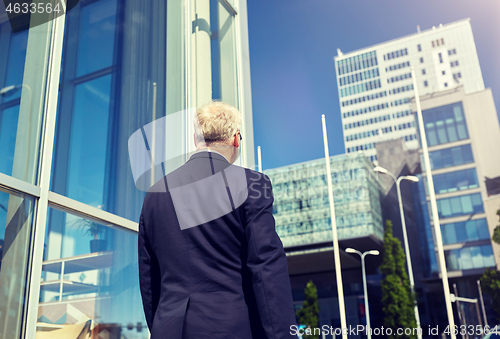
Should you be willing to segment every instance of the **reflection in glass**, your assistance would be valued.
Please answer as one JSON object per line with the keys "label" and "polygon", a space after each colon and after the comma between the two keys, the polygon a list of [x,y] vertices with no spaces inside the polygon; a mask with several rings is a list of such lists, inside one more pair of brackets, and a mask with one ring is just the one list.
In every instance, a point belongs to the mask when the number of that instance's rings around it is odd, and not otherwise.
{"label": "reflection in glass", "polygon": [[[34,183],[33,171],[34,161],[32,157],[38,134],[37,122],[38,118],[33,115],[37,113],[33,109],[34,94],[32,86],[23,82],[28,41],[28,30],[16,33],[12,33],[8,20],[5,24],[0,24],[0,160],[0,172]],[[18,131],[18,123],[23,116],[21,127]],[[16,151],[16,140],[18,143]],[[22,106],[23,111],[19,111]]]}
{"label": "reflection in glass", "polygon": [[95,207],[103,204],[103,193],[106,165],[106,157],[108,134],[109,107],[110,97],[111,74],[76,86],[75,103],[71,133],[69,137],[71,152],[68,159],[69,167],[67,178],[67,194],[72,198]]}
{"label": "reflection in glass", "polygon": [[16,134],[18,122],[19,109],[18,105],[3,109],[0,109],[0,172],[8,175],[12,175],[12,171],[14,160],[14,155],[16,139]]}
{"label": "reflection in glass", "polygon": [[464,170],[434,175],[435,189],[435,194],[440,194],[476,188],[479,187],[476,171],[474,168]]}
{"label": "reflection in glass", "polygon": [[[128,139],[133,133],[153,120],[183,110],[186,102],[184,96],[182,3],[172,1],[154,0],[145,2],[140,0],[99,0],[95,1],[82,1],[67,14],[64,40],[61,84],[60,89],[53,174],[51,180],[51,190],[76,200],[132,220],[138,221],[144,193],[135,187],[128,156]],[[183,137],[168,146],[176,149],[186,145]]]}
{"label": "reflection in glass", "polygon": [[490,244],[486,245],[480,246],[471,246],[453,250],[447,251],[445,253],[446,263],[448,271],[475,269],[489,267],[494,267],[495,265],[492,248]]}
{"label": "reflection in glass", "polygon": [[461,102],[426,110],[422,112],[428,145],[431,146],[452,142],[469,138],[466,126],[462,103]]}
{"label": "reflection in glass", "polygon": [[[110,227],[54,209],[49,209],[40,292],[37,332],[51,332],[55,335],[75,328],[92,332],[92,337],[103,337],[109,332],[109,338],[121,338],[122,334],[129,338],[148,338],[148,330],[141,330],[145,324],[139,288],[138,273],[137,251],[133,250],[137,245],[137,236],[135,232]],[[127,329],[128,324],[132,324],[133,329]]]}
{"label": "reflection in glass", "polygon": [[439,199],[438,198],[437,203],[439,218],[447,218],[462,215],[476,213],[480,213],[484,212],[484,210],[480,193],[472,194],[449,198]]}
{"label": "reflection in glass", "polygon": [[27,197],[10,195],[4,192],[0,191],[0,338],[19,338],[21,325],[24,316],[26,295],[27,279],[27,271],[30,249],[31,231],[33,220],[33,201]]}
{"label": "reflection in glass", "polygon": [[235,18],[224,5],[222,1],[214,0],[210,0],[211,43],[212,98],[221,100],[238,107],[238,93],[237,76],[236,47]]}
{"label": "reflection in glass", "polygon": [[[16,33],[12,33],[9,22],[0,25],[0,90],[13,85],[15,86],[23,83],[23,75],[24,71],[27,45],[28,39],[28,32],[27,30]],[[21,97],[21,91],[13,90],[0,95],[0,103],[7,102]]]}
{"label": "reflection in glass", "polygon": [[106,1],[96,1],[81,8],[80,25],[80,34],[78,42],[78,77],[113,65],[113,45],[116,26],[116,0],[108,0]]}

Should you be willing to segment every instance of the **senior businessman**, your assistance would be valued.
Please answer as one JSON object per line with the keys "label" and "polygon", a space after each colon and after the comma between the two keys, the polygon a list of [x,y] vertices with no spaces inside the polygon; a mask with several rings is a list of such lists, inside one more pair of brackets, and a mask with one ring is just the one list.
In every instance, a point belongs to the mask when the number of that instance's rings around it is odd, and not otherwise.
{"label": "senior businessman", "polygon": [[272,209],[273,199],[270,179],[264,174],[233,165],[239,154],[242,138],[240,131],[242,117],[236,107],[213,100],[196,111],[194,140],[197,150],[185,164],[152,186],[146,195],[140,217],[138,241],[140,286],[145,315],[152,339],[168,338],[179,339],[240,339],[292,338],[290,326],[296,324],[292,304],[291,290],[285,254],[282,244],[276,232]]}

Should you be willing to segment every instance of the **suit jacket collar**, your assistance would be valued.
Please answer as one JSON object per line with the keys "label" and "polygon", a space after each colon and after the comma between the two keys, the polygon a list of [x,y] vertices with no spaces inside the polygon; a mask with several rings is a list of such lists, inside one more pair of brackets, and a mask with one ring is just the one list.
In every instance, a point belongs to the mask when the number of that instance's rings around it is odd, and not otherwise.
{"label": "suit jacket collar", "polygon": [[195,153],[189,158],[188,162],[197,158],[208,159],[211,157],[213,160],[217,160],[225,162],[229,164],[229,161],[221,154],[217,152],[212,151],[210,152],[207,150],[202,150]]}

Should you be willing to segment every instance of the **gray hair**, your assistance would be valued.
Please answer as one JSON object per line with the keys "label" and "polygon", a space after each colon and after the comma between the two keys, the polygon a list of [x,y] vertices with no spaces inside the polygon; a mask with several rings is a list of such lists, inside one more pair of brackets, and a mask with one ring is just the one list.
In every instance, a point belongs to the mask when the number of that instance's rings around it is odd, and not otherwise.
{"label": "gray hair", "polygon": [[220,101],[213,100],[196,109],[195,129],[196,139],[198,142],[204,140],[205,144],[224,144],[233,136],[237,133],[241,126],[242,120],[242,116],[236,107]]}

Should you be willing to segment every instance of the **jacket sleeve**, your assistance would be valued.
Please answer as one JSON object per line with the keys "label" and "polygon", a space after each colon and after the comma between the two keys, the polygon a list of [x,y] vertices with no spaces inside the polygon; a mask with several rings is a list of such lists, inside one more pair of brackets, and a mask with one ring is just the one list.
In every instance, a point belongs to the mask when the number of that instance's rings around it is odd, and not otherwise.
{"label": "jacket sleeve", "polygon": [[144,209],[140,216],[138,238],[138,253],[139,275],[139,281],[144,310],[146,321],[151,333],[154,318],[159,301],[160,294],[161,280],[160,269],[158,261],[151,244],[149,240],[144,219]]}
{"label": "jacket sleeve", "polygon": [[268,177],[259,173],[250,179],[248,202],[249,206],[246,212],[245,235],[248,247],[247,265],[251,272],[253,287],[260,318],[267,338],[294,338],[290,333],[292,325],[296,324],[291,293],[291,288],[286,257],[282,243],[275,230],[275,222],[272,212],[273,199],[271,183]]}

